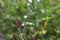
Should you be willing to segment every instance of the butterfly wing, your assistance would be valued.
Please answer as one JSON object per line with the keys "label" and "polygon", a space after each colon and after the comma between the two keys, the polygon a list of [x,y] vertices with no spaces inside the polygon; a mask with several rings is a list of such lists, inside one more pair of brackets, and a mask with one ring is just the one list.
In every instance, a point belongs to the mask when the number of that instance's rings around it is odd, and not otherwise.
{"label": "butterfly wing", "polygon": [[16,25],[21,29],[25,26],[21,24],[24,24],[21,22],[22,21],[16,20]]}

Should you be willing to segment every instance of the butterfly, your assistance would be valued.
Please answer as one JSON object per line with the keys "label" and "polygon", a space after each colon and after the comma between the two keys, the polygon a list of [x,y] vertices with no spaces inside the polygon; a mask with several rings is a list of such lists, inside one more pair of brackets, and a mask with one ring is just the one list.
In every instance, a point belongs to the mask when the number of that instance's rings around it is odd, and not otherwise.
{"label": "butterfly", "polygon": [[18,28],[23,29],[24,28],[24,24],[20,21],[17,19],[16,20],[16,24]]}

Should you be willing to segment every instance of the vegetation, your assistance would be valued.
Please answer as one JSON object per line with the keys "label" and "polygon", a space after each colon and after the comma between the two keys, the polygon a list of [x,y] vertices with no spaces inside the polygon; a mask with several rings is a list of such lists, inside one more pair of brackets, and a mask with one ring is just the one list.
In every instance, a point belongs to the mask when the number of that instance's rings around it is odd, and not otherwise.
{"label": "vegetation", "polygon": [[[8,40],[19,40],[23,39],[28,40],[60,40],[60,0],[0,0],[0,33],[4,34],[6,36]],[[18,20],[22,22],[22,25],[24,22],[24,28],[21,29],[23,30],[17,30],[21,28],[21,25],[19,23],[18,25],[16,24],[16,20]],[[19,24],[20,26],[18,27]]]}

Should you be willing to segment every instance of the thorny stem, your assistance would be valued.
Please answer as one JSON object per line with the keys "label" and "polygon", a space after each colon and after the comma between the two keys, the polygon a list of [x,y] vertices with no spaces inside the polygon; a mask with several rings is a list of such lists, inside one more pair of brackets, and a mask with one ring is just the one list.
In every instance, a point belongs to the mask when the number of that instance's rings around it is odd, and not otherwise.
{"label": "thorny stem", "polygon": [[[21,30],[17,30],[19,31],[18,35],[18,37],[19,35],[18,40],[24,40],[24,36],[22,31],[21,33]],[[20,35],[22,33],[21,37],[20,39]]]}
{"label": "thorny stem", "polygon": [[18,35],[18,39],[20,40],[20,31],[19,29]]}

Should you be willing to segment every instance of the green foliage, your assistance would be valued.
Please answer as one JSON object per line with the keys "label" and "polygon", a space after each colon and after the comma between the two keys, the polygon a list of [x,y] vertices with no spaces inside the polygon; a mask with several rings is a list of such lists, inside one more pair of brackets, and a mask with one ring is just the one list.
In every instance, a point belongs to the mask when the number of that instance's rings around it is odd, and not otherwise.
{"label": "green foliage", "polygon": [[[1,33],[5,34],[8,39],[11,40],[12,39],[13,40],[13,38],[14,34],[17,39],[18,40],[19,35],[22,35],[20,34],[19,33],[19,32],[15,22],[16,22],[16,18],[17,19],[23,22],[24,23],[26,28],[30,28],[31,26],[34,27],[35,32],[33,33],[36,33],[36,40],[59,40],[60,36],[59,37],[60,33],[60,0],[29,0],[31,1],[27,0],[0,0],[0,33]],[[25,39],[27,40],[31,40],[32,39],[31,36],[33,35],[31,31],[33,29],[29,30],[31,29],[26,29],[22,31],[26,31],[23,33],[28,35],[25,35]]]}

